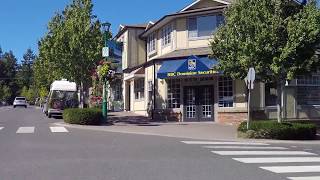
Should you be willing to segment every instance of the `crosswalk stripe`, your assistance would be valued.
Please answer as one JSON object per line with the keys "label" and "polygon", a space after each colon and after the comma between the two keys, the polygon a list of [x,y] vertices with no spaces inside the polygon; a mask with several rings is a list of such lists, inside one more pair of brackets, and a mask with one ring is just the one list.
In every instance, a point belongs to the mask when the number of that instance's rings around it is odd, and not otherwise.
{"label": "crosswalk stripe", "polygon": [[234,158],[232,159],[243,163],[288,163],[297,162],[295,163],[304,162],[320,162],[320,157],[279,157],[275,158]]}
{"label": "crosswalk stripe", "polygon": [[262,169],[270,171],[276,173],[299,173],[316,172],[320,172],[320,166],[271,166],[269,167],[259,167]]}
{"label": "crosswalk stripe", "polygon": [[210,151],[213,153],[220,155],[316,155],[316,154],[308,152],[300,151]]}
{"label": "crosswalk stripe", "polygon": [[64,127],[50,127],[51,132],[58,133],[70,132]]}
{"label": "crosswalk stripe", "polygon": [[203,146],[204,148],[213,149],[261,149],[276,150],[285,150],[289,148],[281,147],[265,147],[257,146],[259,147],[255,146]]}
{"label": "crosswalk stripe", "polygon": [[243,142],[219,142],[203,141],[181,141],[181,142],[186,144],[203,145],[248,145],[265,146],[270,144],[261,143],[257,143]]}
{"label": "crosswalk stripe", "polygon": [[0,131],[1,130],[5,127],[0,127]]}
{"label": "crosswalk stripe", "polygon": [[307,177],[288,177],[288,179],[293,180],[319,180],[320,178],[320,176],[309,176]]}
{"label": "crosswalk stripe", "polygon": [[15,132],[19,134],[22,133],[34,133],[34,127],[21,127]]}

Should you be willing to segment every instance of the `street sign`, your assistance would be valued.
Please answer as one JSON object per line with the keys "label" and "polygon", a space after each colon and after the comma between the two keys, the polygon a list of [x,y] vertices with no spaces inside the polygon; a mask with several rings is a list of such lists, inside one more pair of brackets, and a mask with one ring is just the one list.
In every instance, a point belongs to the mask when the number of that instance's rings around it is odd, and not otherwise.
{"label": "street sign", "polygon": [[255,72],[254,68],[250,68],[248,72],[247,76],[245,80],[246,84],[249,90],[250,89],[254,89],[255,74]]}
{"label": "street sign", "polygon": [[250,118],[250,114],[251,108],[250,110],[251,100],[251,90],[254,89],[255,73],[255,72],[254,68],[250,68],[248,72],[247,77],[245,79],[246,84],[249,91],[248,94],[248,108],[247,106],[248,110],[247,128],[249,131],[250,121],[251,121]]}
{"label": "street sign", "polygon": [[103,47],[102,52],[102,57],[109,57],[109,47]]}

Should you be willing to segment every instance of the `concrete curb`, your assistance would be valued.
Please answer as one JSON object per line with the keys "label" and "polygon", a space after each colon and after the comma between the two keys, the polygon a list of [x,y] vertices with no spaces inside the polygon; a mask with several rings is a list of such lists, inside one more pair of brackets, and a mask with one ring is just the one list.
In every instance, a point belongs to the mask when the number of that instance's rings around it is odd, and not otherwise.
{"label": "concrete curb", "polygon": [[52,123],[53,125],[58,126],[62,126],[66,127],[71,128],[86,130],[90,130],[104,132],[118,133],[129,134],[145,135],[154,136],[168,137],[172,138],[187,139],[199,140],[216,141],[230,141],[251,142],[269,143],[278,144],[298,144],[313,145],[317,144],[320,145],[320,140],[301,141],[285,140],[279,140],[259,139],[260,140],[252,139],[242,139],[238,138],[230,139],[208,138],[207,139],[190,137],[174,135],[168,135],[157,133],[142,132],[136,131],[125,131],[121,130],[107,129],[109,127],[105,127],[103,128],[100,126],[91,126],[77,125],[67,124],[63,122],[59,122],[55,123]]}

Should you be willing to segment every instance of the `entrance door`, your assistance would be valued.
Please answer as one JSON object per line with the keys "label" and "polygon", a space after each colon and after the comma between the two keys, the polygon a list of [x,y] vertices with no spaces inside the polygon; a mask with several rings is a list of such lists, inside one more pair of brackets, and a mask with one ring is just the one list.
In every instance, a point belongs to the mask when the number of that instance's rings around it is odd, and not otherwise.
{"label": "entrance door", "polygon": [[214,115],[213,111],[214,103],[214,91],[213,86],[187,86],[189,87],[184,87],[184,120],[187,121],[212,121],[214,120],[213,115]]}

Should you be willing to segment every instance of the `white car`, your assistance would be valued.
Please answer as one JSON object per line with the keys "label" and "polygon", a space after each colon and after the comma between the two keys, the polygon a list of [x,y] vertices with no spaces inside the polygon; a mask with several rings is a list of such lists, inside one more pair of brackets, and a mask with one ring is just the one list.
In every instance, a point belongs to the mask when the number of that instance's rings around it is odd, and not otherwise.
{"label": "white car", "polygon": [[16,97],[13,103],[13,107],[16,108],[18,106],[22,106],[26,108],[27,108],[27,102],[25,97]]}

